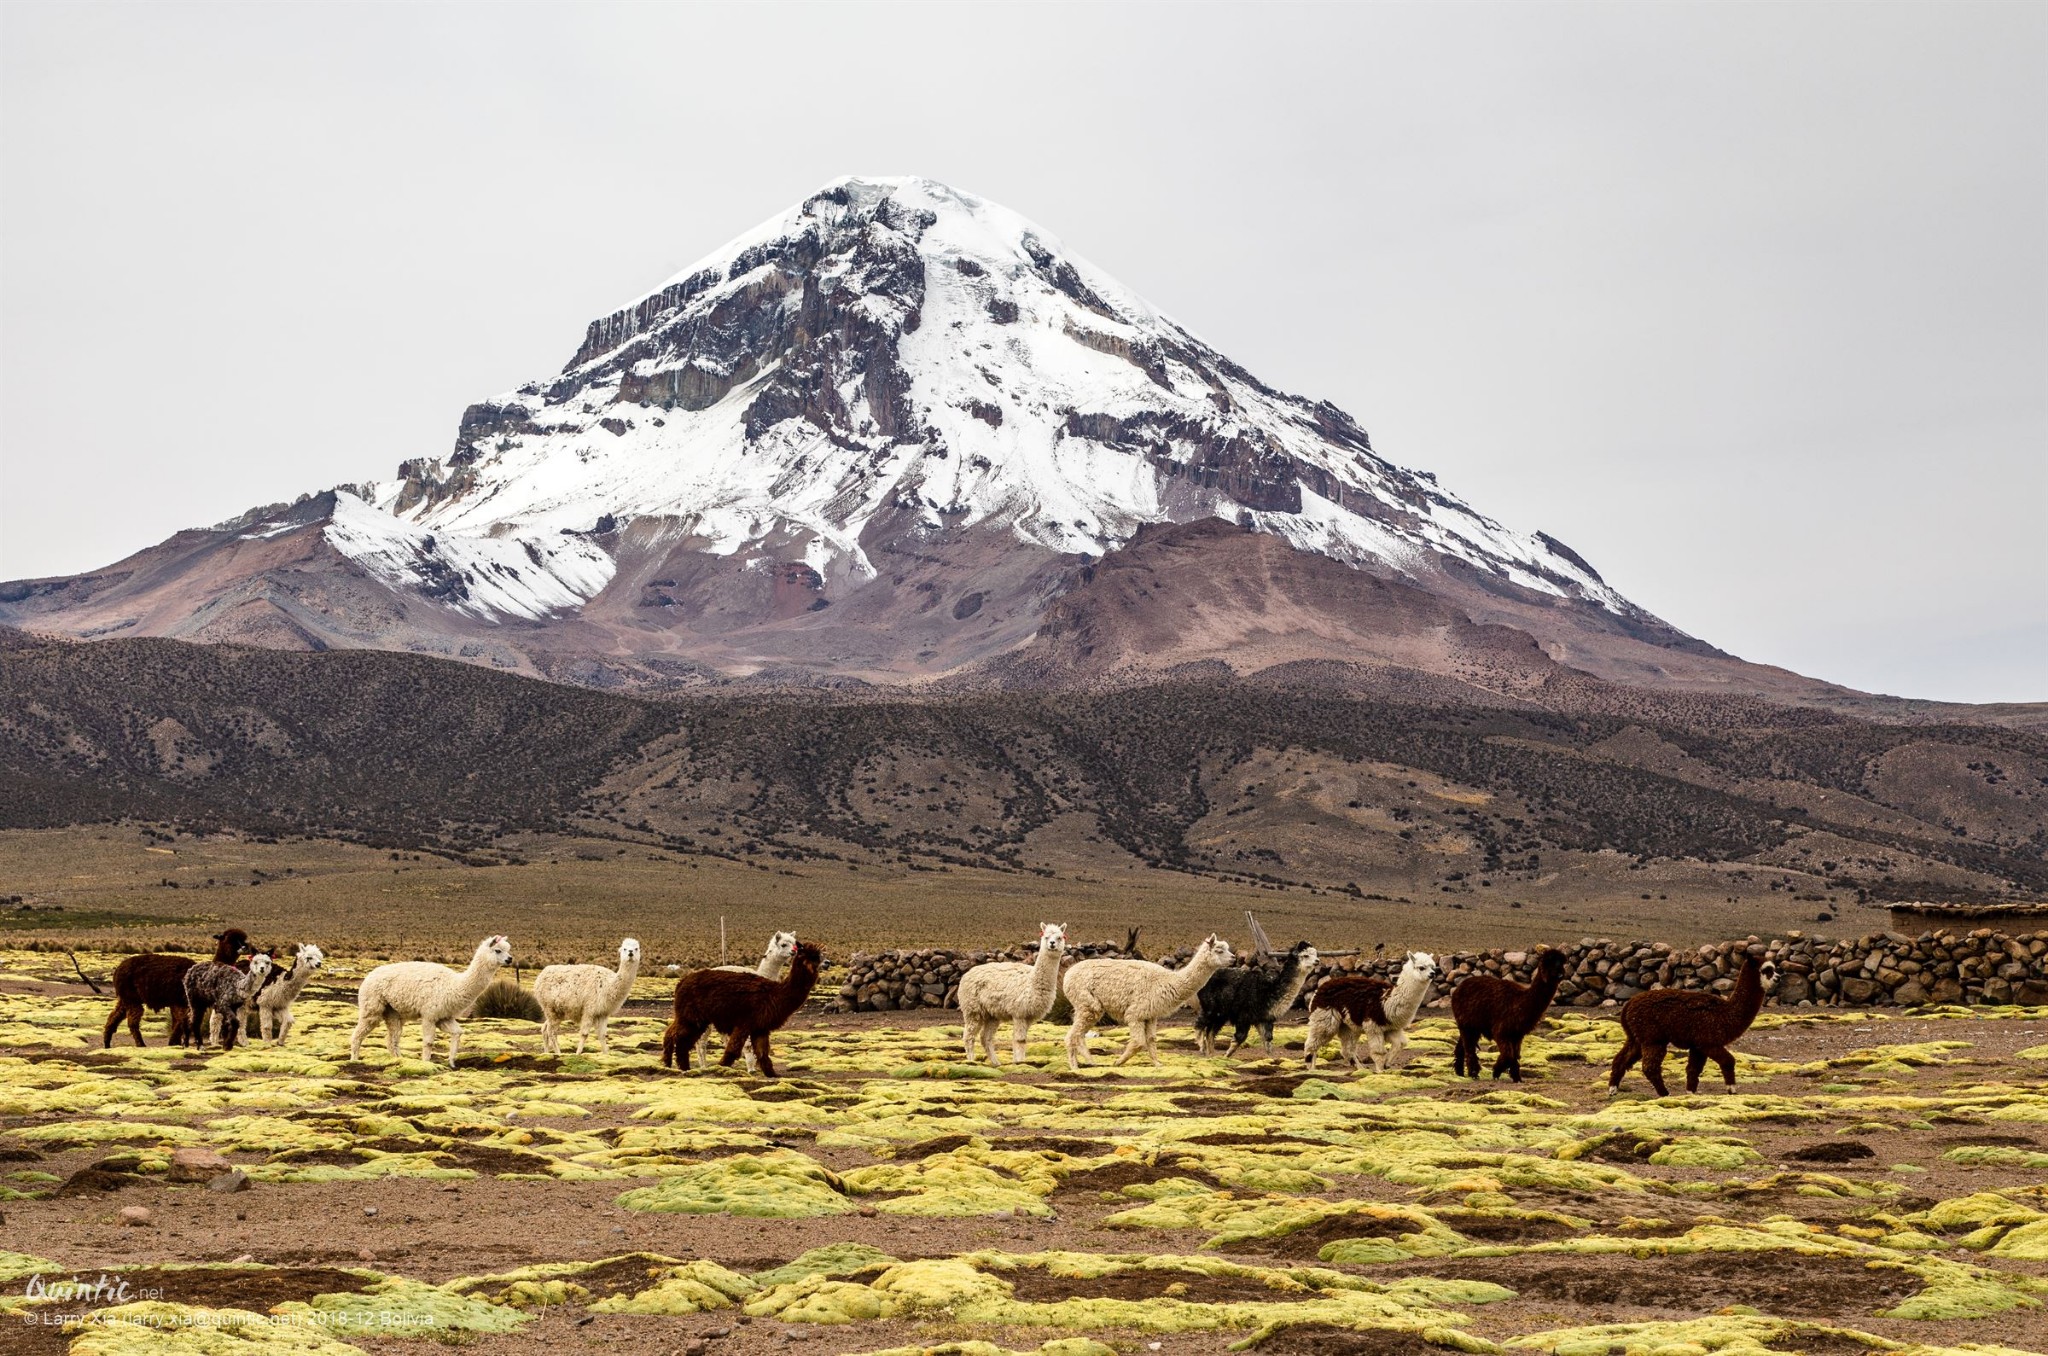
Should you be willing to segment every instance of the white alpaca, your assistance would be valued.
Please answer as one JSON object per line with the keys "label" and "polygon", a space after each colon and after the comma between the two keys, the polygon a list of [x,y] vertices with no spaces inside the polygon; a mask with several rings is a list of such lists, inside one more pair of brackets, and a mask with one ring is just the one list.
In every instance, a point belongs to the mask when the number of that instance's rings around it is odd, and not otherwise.
{"label": "white alpaca", "polygon": [[540,970],[531,992],[543,1011],[542,1046],[545,1052],[559,1054],[559,1030],[566,1022],[577,1024],[577,1054],[583,1053],[587,1038],[594,1028],[601,1052],[608,1052],[607,1024],[628,998],[641,961],[641,945],[636,939],[627,938],[620,944],[618,965],[615,971],[596,965],[551,965]]}
{"label": "white alpaca", "polygon": [[1158,1023],[1192,1001],[1211,975],[1232,963],[1233,954],[1227,941],[1212,933],[1178,972],[1143,960],[1105,958],[1080,961],[1067,971],[1061,986],[1073,1009],[1073,1020],[1065,1040],[1071,1070],[1088,1062],[1087,1044],[1090,1031],[1104,1017],[1124,1022],[1130,1030],[1129,1043],[1114,1063],[1120,1066],[1142,1050],[1158,1065],[1156,1045]]}
{"label": "white alpaca", "polygon": [[258,991],[255,1000],[260,1036],[268,1042],[282,1046],[295,1022],[293,1004],[311,977],[324,963],[324,954],[317,945],[306,943],[297,948],[292,968]]}
{"label": "white alpaca", "polygon": [[1357,1038],[1361,1033],[1366,1037],[1367,1053],[1377,1072],[1384,1072],[1409,1042],[1406,1031],[1427,999],[1430,987],[1441,974],[1441,968],[1428,952],[1411,952],[1380,1006],[1384,1021],[1363,1019],[1339,1006],[1311,1007],[1306,1042],[1307,1067],[1313,1069],[1317,1055],[1334,1035],[1338,1040],[1343,1054],[1355,1071],[1364,1065],[1357,1052]]}
{"label": "white alpaca", "polygon": [[1059,993],[1059,967],[1067,946],[1064,925],[1042,923],[1038,954],[1033,963],[991,962],[975,965],[961,977],[957,1001],[962,1012],[966,1060],[973,1063],[984,1048],[991,1066],[996,1065],[995,1032],[1004,1018],[1012,1020],[1013,1065],[1024,1064],[1029,1026],[1047,1015]]}
{"label": "white alpaca", "polygon": [[421,1022],[422,1059],[431,1063],[436,1030],[445,1028],[449,1038],[449,1065],[454,1067],[459,1050],[462,1030],[457,1018],[469,1011],[501,967],[509,963],[513,954],[508,938],[495,934],[479,944],[468,967],[460,972],[432,962],[398,962],[375,967],[363,980],[358,992],[359,1020],[351,1039],[351,1061],[359,1060],[363,1039],[379,1020],[386,1024],[390,1054],[397,1059],[403,1023],[410,1017]]}
{"label": "white alpaca", "polygon": [[[736,965],[724,965],[711,968],[734,973],[753,973],[771,981],[780,982],[791,967],[797,944],[796,934],[787,930],[772,934],[761,961],[753,968]],[[712,1043],[716,1037],[714,1032],[706,1032],[696,1057],[699,1064],[708,1066],[712,1056]],[[743,1058],[748,1074],[758,1073],[758,1063],[752,1047],[749,1043],[743,1050]]]}

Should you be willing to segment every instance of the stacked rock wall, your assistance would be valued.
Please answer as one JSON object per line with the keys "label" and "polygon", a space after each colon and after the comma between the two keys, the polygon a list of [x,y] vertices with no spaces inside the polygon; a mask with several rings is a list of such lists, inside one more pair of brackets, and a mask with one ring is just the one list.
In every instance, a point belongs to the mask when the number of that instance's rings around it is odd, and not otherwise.
{"label": "stacked rock wall", "polygon": [[[1780,1005],[2048,1004],[2048,931],[2011,935],[1983,927],[1966,932],[1947,930],[1910,937],[1892,931],[1832,940],[1800,933],[1690,946],[1657,942],[1583,938],[1559,947],[1570,961],[1555,1001],[1561,1006],[1594,1007],[1619,1003],[1650,987],[1730,990],[1744,954],[1753,950],[1778,964],[1783,976],[1772,1001]],[[963,952],[933,949],[854,955],[848,978],[830,1004],[836,1011],[873,1011],[955,1006],[960,974],[984,960],[1029,960],[1033,950],[1019,946],[1006,951]],[[1459,981],[1473,974],[1494,974],[1526,982],[1534,971],[1536,948],[1438,955],[1446,973],[1436,1001]],[[1332,972],[1363,972],[1393,978],[1404,958],[1396,953],[1380,956],[1344,957],[1320,964],[1305,994]],[[1072,947],[1071,958],[1123,954],[1114,943]],[[1153,958],[1171,967],[1184,963],[1188,950]]]}

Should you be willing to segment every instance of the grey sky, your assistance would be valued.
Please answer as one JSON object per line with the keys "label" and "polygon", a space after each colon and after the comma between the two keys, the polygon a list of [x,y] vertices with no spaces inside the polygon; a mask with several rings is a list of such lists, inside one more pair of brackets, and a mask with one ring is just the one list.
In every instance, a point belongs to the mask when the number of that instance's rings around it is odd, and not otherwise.
{"label": "grey sky", "polygon": [[923,174],[985,195],[1030,217],[1271,383],[1345,406],[1393,461],[1432,471],[1485,513],[1568,541],[1636,602],[1725,649],[1866,689],[1963,700],[2048,699],[2048,8],[2034,3],[1216,7],[101,6],[10,2],[0,23],[0,578],[75,572],[252,506],[448,452],[464,405],[560,367],[590,320],[840,173]]}

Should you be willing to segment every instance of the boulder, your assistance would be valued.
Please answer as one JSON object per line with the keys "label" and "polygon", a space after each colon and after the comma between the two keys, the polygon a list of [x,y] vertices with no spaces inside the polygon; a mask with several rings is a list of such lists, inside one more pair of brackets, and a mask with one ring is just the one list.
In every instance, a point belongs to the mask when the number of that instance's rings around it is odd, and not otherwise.
{"label": "boulder", "polygon": [[200,1146],[185,1146],[177,1149],[171,1154],[165,1180],[176,1183],[206,1183],[235,1170],[233,1163],[214,1150]]}

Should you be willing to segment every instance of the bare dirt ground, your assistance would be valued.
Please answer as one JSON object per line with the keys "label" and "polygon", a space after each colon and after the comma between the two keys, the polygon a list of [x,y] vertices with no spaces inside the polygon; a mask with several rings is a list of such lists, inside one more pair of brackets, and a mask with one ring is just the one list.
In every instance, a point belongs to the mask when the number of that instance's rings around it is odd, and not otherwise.
{"label": "bare dirt ground", "polygon": [[[1387,1074],[1303,1070],[1297,1026],[1287,1059],[1201,1059],[1184,1027],[1168,1031],[1164,1066],[1105,1067],[1122,1033],[1097,1035],[1098,1063],[1069,1075],[1050,1026],[1034,1031],[1031,1066],[995,1079],[955,1063],[959,1029],[938,1014],[801,1015],[777,1040],[783,1078],[659,1069],[660,1009],[638,1003],[614,1023],[610,1054],[540,1058],[531,1024],[471,1021],[460,1070],[386,1058],[347,1063],[348,1007],[315,997],[291,1046],[192,1056],[159,1048],[98,1048],[104,1002],[63,979],[63,957],[0,952],[0,1262],[11,1350],[56,1352],[96,1334],[29,1320],[109,1304],[25,1304],[28,1274],[124,1278],[184,1321],[236,1307],[280,1325],[351,1299],[412,1328],[317,1327],[320,1338],[361,1352],[422,1353],[448,1341],[494,1351],[868,1352],[972,1338],[1019,1351],[1080,1334],[1128,1351],[1220,1352],[1263,1332],[1262,1351],[1425,1352],[1440,1342],[1590,1351],[1602,1324],[1627,1351],[1677,1344],[1810,1352],[2048,1346],[2048,1012],[1876,1015],[1768,1010],[1742,1044],[1740,1094],[1649,1100],[1637,1074],[1619,1101],[1602,1095],[1615,1027],[1602,1015],[1560,1013],[1530,1041],[1521,1087],[1451,1079],[1444,1023],[1425,1017],[1406,1066]],[[167,1182],[164,1161],[180,1143],[216,1148],[253,1179],[235,1194]],[[772,1275],[822,1247],[873,1248],[820,1281]],[[520,1293],[513,1272],[541,1263],[584,1267],[576,1290]],[[676,1268],[713,1264],[742,1293],[676,1298]],[[232,1351],[270,1349],[296,1328],[245,1328]]]}

